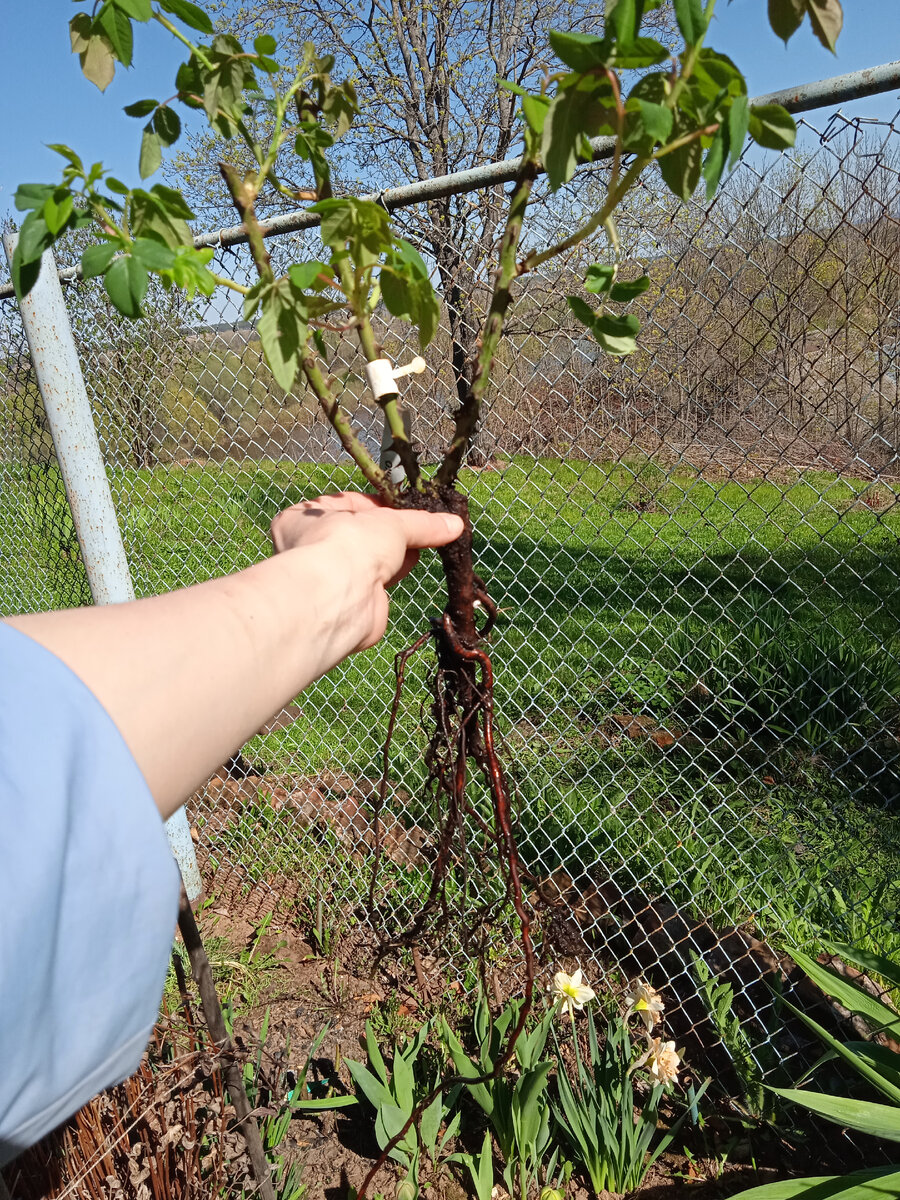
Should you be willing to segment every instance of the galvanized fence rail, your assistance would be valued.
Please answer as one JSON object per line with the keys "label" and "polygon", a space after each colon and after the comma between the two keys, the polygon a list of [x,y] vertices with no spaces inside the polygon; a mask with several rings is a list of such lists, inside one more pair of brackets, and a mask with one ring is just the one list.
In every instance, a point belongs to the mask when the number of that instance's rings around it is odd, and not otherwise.
{"label": "galvanized fence rail", "polygon": [[[629,270],[649,272],[639,353],[619,363],[602,357],[570,318],[565,302],[600,243],[522,285],[475,457],[464,480],[472,495],[480,567],[502,612],[493,644],[503,734],[544,965],[577,961],[614,988],[639,973],[667,992],[673,1036],[691,1038],[709,1067],[732,1072],[748,1106],[764,1104],[753,1080],[788,1078],[808,1043],[782,1012],[769,987],[782,948],[826,936],[899,953],[897,857],[900,810],[900,378],[900,123],[834,116],[804,119],[802,149],[777,161],[749,151],[714,202],[678,206],[651,177],[621,220]],[[235,570],[267,554],[267,522],[284,504],[353,482],[335,439],[303,389],[285,397],[263,366],[257,338],[227,297],[197,303],[151,292],[141,325],[122,323],[95,282],[70,282],[67,300],[136,593],[141,596]],[[428,564],[397,590],[393,625],[383,645],[342,665],[276,718],[188,806],[209,891],[240,893],[258,910],[281,903],[321,938],[366,920],[372,805],[391,694],[390,660],[441,607],[440,578]],[[16,309],[0,298],[0,553],[0,612],[89,602],[84,572]],[[417,665],[395,745],[377,920],[397,930],[416,913],[426,890],[435,817],[422,793],[421,664]],[[487,265],[472,244],[450,245],[425,201],[395,211],[431,262],[452,273],[463,299],[456,336],[470,337],[487,299]],[[416,413],[416,437],[431,462],[446,436],[455,395],[447,320],[405,393]],[[527,238],[547,242],[589,206],[602,161],[535,207]],[[363,389],[361,361],[348,338],[328,336],[356,421],[377,447],[381,430]],[[449,934],[422,945],[437,970],[471,980],[464,915]],[[317,255],[315,229],[294,229],[270,240],[275,265]],[[516,976],[508,926],[477,931],[499,978]],[[497,886],[487,867],[475,884],[460,864],[447,905],[456,913]],[[216,240],[218,271],[249,279],[247,250],[230,235]],[[400,362],[416,352],[386,317],[380,330],[387,353]],[[716,984],[732,988],[732,1027],[714,1015]]]}

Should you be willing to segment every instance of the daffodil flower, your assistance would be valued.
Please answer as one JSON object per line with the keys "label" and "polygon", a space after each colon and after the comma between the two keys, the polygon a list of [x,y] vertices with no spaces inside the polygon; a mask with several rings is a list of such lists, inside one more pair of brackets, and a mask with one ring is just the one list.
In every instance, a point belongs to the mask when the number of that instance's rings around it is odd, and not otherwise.
{"label": "daffodil flower", "polygon": [[676,1050],[674,1041],[663,1042],[658,1037],[651,1040],[649,1053],[646,1060],[647,1069],[656,1082],[664,1086],[677,1083],[678,1068],[681,1060]]}
{"label": "daffodil flower", "polygon": [[581,1011],[586,1003],[595,998],[595,993],[587,984],[582,982],[582,969],[577,969],[572,976],[560,971],[555,974],[553,984],[553,991],[556,1005],[560,1015],[567,1014],[570,1018],[574,1016],[574,1010]]}
{"label": "daffodil flower", "polygon": [[627,1006],[625,1016],[625,1021],[634,1013],[638,1014],[643,1022],[647,1033],[650,1034],[657,1023],[661,1021],[665,1006],[661,996],[652,986],[641,980],[635,980],[630,985],[625,997]]}

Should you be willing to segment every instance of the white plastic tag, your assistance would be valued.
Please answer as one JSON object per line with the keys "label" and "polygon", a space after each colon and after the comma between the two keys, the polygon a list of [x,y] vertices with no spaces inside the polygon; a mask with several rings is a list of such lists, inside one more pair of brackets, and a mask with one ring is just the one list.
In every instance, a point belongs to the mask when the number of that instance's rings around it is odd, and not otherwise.
{"label": "white plastic tag", "polygon": [[366,364],[365,369],[367,383],[376,401],[387,395],[395,394],[399,391],[394,378],[393,364],[386,358],[380,358]]}

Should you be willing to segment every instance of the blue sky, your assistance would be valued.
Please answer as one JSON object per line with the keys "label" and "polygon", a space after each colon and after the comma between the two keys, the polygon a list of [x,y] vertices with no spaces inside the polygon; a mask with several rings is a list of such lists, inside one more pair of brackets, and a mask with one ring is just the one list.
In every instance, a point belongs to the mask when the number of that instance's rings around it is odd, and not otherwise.
{"label": "blue sky", "polygon": [[[21,182],[49,182],[58,179],[62,161],[44,145],[49,142],[69,143],[88,163],[99,159],[120,178],[136,183],[141,122],[125,116],[121,107],[143,97],[167,97],[182,53],[163,30],[154,26],[140,27],[136,40],[135,67],[119,73],[104,95],[82,78],[76,58],[69,51],[67,22],[75,10],[66,0],[4,0],[1,61],[3,84],[0,96],[0,215],[11,212],[14,189]],[[845,0],[845,26],[836,58],[819,46],[807,27],[797,33],[787,49],[770,31],[765,19],[766,0],[719,0],[719,14],[707,43],[733,57],[747,76],[751,95],[900,59],[900,3],[896,0]],[[900,93],[895,92],[843,106],[846,113],[889,118],[900,108]]]}

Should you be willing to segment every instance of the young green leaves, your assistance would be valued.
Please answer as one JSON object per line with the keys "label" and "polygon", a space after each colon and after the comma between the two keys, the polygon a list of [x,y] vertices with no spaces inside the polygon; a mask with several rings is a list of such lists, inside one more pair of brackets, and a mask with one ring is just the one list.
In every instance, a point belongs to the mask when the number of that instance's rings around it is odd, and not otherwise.
{"label": "young green leaves", "polygon": [[542,155],[552,190],[571,180],[578,163],[591,160],[590,139],[604,134],[618,139],[618,155],[628,151],[647,161],[658,160],[665,184],[683,201],[690,199],[703,177],[709,199],[713,196],[727,167],[735,167],[748,133],[765,148],[783,149],[794,144],[795,124],[786,111],[775,106],[749,107],[745,78],[729,58],[703,46],[715,0],[674,0],[674,11],[685,49],[671,69],[650,72],[635,82],[626,97],[619,71],[660,65],[672,56],[663,44],[639,34],[641,17],[650,5],[639,0],[616,0],[608,10],[604,36],[554,31],[550,34],[552,49],[570,71],[555,76],[557,89],[540,128]]}
{"label": "young green leaves", "polygon": [[386,307],[392,315],[409,322],[417,328],[420,344],[423,349],[432,339],[437,329],[440,317],[440,308],[423,259],[411,244],[400,238],[396,238],[393,245],[387,252],[380,273],[381,292]]}
{"label": "young green leaves", "polygon": [[[633,353],[636,348],[636,339],[640,329],[640,322],[633,314],[611,313],[603,308],[593,309],[583,298],[576,296],[567,296],[567,304],[577,319],[586,326],[604,351],[613,356],[622,357]],[[587,291],[596,295],[604,296],[616,303],[627,304],[649,288],[651,281],[647,274],[632,281],[617,282],[617,267],[603,264],[594,264],[588,268],[584,286]]]}
{"label": "young green leaves", "polygon": [[440,310],[424,261],[412,245],[392,234],[388,213],[376,202],[347,197],[326,199],[312,206],[311,211],[320,213],[322,239],[333,251],[333,264],[344,258],[350,259],[358,289],[364,286],[364,280],[378,265],[382,298],[388,311],[394,316],[411,322],[418,330],[420,344],[423,348],[431,341],[437,328]]}
{"label": "young green leaves", "polygon": [[843,24],[843,14],[840,0],[768,0],[768,11],[770,24],[774,32],[786,42],[792,37],[808,14],[814,34],[825,47],[833,52]]}
{"label": "young green leaves", "polygon": [[188,0],[158,0],[155,9],[150,0],[104,0],[92,13],[80,12],[69,22],[71,49],[78,54],[84,75],[103,92],[113,79],[117,60],[125,67],[131,67],[133,55],[133,22],[146,23],[159,16],[160,11],[171,14],[193,29],[206,34],[213,34],[211,18],[200,8]]}
{"label": "young green leaves", "polygon": [[154,173],[161,164],[163,147],[169,147],[177,141],[181,132],[181,121],[174,109],[151,99],[145,99],[126,106],[124,110],[127,115],[138,118],[151,114],[151,119],[144,128],[140,152],[139,167],[141,178],[145,179]]}

